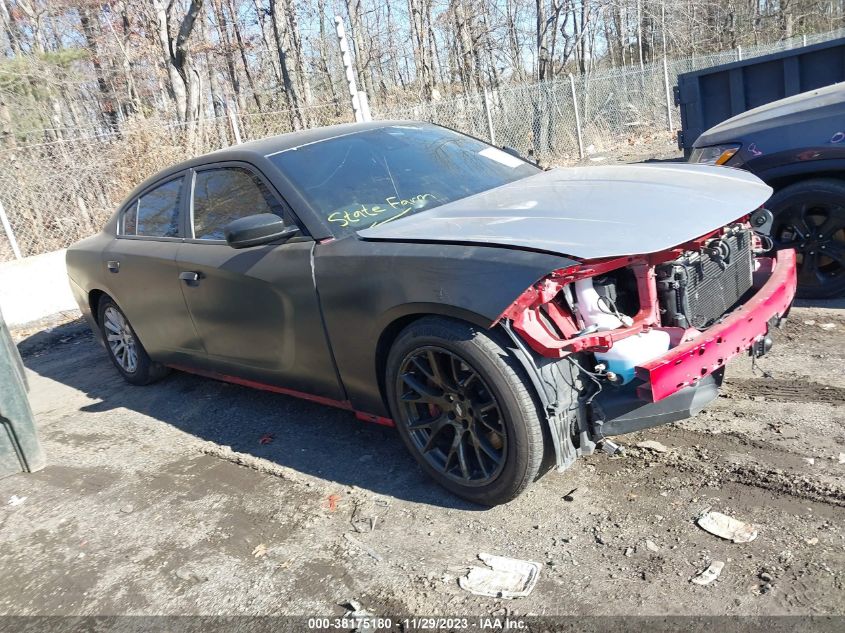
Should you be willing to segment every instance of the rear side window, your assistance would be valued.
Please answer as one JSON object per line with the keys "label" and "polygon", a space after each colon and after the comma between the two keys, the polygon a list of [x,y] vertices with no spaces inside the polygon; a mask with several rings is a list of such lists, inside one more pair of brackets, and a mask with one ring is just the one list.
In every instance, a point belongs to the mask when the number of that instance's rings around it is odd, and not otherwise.
{"label": "rear side window", "polygon": [[284,217],[284,210],[282,206],[264,183],[257,175],[246,169],[237,167],[227,167],[196,172],[193,196],[193,225],[195,238],[207,240],[225,240],[224,227],[234,220],[254,214],[269,213]]}
{"label": "rear side window", "polygon": [[124,213],[123,234],[130,235],[153,237],[179,237],[179,212],[183,178],[178,178],[162,185],[145,194],[129,209]]}

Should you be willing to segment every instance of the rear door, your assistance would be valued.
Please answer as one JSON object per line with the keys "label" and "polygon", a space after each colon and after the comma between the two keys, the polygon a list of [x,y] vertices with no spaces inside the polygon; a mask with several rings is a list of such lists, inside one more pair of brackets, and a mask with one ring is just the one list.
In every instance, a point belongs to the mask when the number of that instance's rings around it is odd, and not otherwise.
{"label": "rear door", "polygon": [[117,236],[103,251],[103,265],[107,268],[108,291],[126,315],[148,353],[156,360],[163,362],[177,362],[185,356],[203,352],[201,344],[190,318],[181,290],[176,261],[177,252],[183,237],[183,213],[189,188],[189,171],[166,178],[152,186],[125,207],[119,217]]}
{"label": "rear door", "polygon": [[[325,334],[312,273],[312,254],[315,244],[264,176],[254,167],[246,163],[226,162],[195,169],[193,175],[185,242],[179,247],[178,268],[182,278],[182,292],[207,354],[207,368],[228,375],[338,400],[344,399]],[[274,213],[303,229],[303,233],[281,244],[234,250],[225,243],[223,229],[232,220],[259,213]]]}

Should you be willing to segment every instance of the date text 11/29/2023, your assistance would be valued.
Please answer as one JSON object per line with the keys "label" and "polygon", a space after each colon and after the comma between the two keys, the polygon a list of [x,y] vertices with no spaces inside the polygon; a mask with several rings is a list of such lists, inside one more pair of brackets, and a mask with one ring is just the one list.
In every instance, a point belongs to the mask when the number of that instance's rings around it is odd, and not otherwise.
{"label": "date text 11/29/2023", "polygon": [[349,615],[338,617],[313,617],[308,619],[307,629],[312,631],[327,630],[351,630],[377,632],[383,632],[397,630],[405,631],[510,630],[515,631],[528,629],[528,622],[518,617],[476,616],[470,617],[429,617],[421,616],[396,618],[372,616]]}

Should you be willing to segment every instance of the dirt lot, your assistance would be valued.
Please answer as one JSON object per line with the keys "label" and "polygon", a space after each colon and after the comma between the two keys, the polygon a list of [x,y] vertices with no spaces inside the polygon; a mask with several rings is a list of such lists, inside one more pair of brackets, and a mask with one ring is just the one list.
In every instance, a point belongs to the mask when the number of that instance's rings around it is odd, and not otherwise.
{"label": "dirt lot", "polygon": [[[762,367],[774,377],[765,379],[744,357],[730,366],[724,395],[699,418],[621,438],[629,448],[625,457],[590,456],[563,474],[551,473],[511,505],[488,510],[467,505],[432,484],[411,461],[392,429],[356,422],[351,414],[280,396],[177,373],[153,387],[131,387],[123,382],[84,326],[71,322],[46,333],[28,332],[22,345],[31,383],[31,398],[50,463],[42,472],[0,479],[0,614],[343,614],[340,604],[352,598],[377,614],[723,614],[844,614],[845,602],[845,311],[839,306],[796,308]],[[463,591],[456,582],[482,551],[542,562],[540,580],[530,597],[512,601],[478,597]],[[708,507],[758,525],[759,537],[746,545],[723,541],[695,526],[694,519]],[[714,559],[726,562],[719,580],[704,588],[689,581]],[[648,438],[664,443],[670,451],[660,454],[634,445]],[[10,505],[13,494],[26,500]]]}

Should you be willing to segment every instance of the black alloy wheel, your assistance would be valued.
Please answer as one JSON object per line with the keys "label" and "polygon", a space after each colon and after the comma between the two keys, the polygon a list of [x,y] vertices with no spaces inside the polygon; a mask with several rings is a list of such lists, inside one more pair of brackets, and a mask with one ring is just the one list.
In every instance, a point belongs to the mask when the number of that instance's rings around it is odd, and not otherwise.
{"label": "black alloy wheel", "polygon": [[804,298],[829,298],[845,294],[845,183],[832,180],[816,180],[798,183],[776,193],[767,205],[776,217],[771,235],[779,246],[795,248],[797,254],[798,272],[798,296]]}
{"label": "black alloy wheel", "polygon": [[395,387],[402,412],[401,422],[408,430],[413,443],[429,464],[441,474],[466,486],[479,486],[491,482],[500,474],[505,462],[508,438],[500,405],[483,378],[464,360],[452,352],[438,347],[426,346],[415,350],[406,356],[401,366]]}
{"label": "black alloy wheel", "polygon": [[478,327],[464,321],[433,315],[419,318],[405,327],[393,342],[385,360],[385,394],[400,437],[423,471],[449,491],[472,502],[489,506],[508,502],[515,498],[552,465],[548,431],[538,399],[522,365],[508,349],[508,341],[502,332]]}

